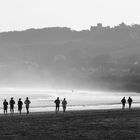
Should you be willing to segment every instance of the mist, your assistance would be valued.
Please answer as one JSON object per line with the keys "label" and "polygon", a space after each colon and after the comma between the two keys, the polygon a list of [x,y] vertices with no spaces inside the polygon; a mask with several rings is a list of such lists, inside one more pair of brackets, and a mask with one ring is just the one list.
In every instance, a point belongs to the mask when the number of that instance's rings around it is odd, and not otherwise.
{"label": "mist", "polygon": [[70,29],[66,27],[62,28],[58,27],[51,28],[37,29],[31,29],[23,31],[19,31],[0,33],[0,88],[7,88],[14,87],[12,88],[39,89],[66,90],[85,90],[92,91],[137,92],[140,90],[139,85],[140,77],[139,79],[140,65],[139,66],[140,58],[139,42],[140,34],[140,25],[134,25],[130,26],[123,23],[114,27],[103,27],[101,23],[96,26],[91,26],[90,30],[75,31]]}

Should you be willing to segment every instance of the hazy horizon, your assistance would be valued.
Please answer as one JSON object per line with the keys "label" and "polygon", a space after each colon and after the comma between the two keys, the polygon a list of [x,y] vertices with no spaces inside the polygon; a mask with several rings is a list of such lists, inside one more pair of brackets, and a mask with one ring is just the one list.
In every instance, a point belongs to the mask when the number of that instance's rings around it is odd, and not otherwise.
{"label": "hazy horizon", "polygon": [[139,16],[140,10],[139,6],[140,2],[137,0],[117,0],[75,0],[40,0],[12,0],[14,1],[6,0],[1,2],[0,7],[0,20],[1,18],[0,27],[0,87],[29,88],[61,89],[80,90],[95,90],[112,91],[135,92],[140,92],[139,81],[140,83],[140,77],[139,73],[140,69],[140,47],[139,49],[140,41],[140,23]]}
{"label": "hazy horizon", "polygon": [[71,26],[58,26],[60,25],[56,26],[58,25],[54,26],[49,26],[35,27],[31,27],[20,29],[11,29],[3,31],[0,31],[0,33],[16,32],[21,32],[31,30],[38,30],[56,28],[68,28],[72,30],[73,31],[81,32],[82,31],[90,31],[91,26],[92,27],[96,27],[98,24],[102,24],[102,27],[113,28],[114,28],[122,24],[126,24],[124,25],[129,26],[131,27],[135,25],[140,25],[140,22],[138,22],[127,24],[126,22],[122,21],[120,21],[120,22],[113,25],[109,24],[106,25],[101,22],[98,22],[94,24],[90,24],[90,25],[84,28],[84,27],[79,29],[70,27]]}
{"label": "hazy horizon", "polygon": [[35,29],[31,29],[24,31],[18,32],[14,32],[0,33],[0,87],[34,88],[59,89],[67,89],[74,90],[72,89],[85,90],[99,90],[101,89],[105,91],[129,91],[138,92],[140,91],[139,84],[140,59],[139,48],[140,40],[139,42],[140,34],[140,25],[136,24],[129,26],[123,23],[119,24],[119,25],[112,28],[105,27],[100,23],[95,26],[91,26],[90,30],[84,30],[77,32],[65,27],[65,28],[56,27],[52,28]]}

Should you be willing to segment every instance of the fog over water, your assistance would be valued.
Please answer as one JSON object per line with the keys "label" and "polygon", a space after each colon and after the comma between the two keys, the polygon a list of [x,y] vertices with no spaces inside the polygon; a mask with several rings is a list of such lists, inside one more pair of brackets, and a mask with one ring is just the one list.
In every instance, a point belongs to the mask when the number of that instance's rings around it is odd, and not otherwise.
{"label": "fog over water", "polygon": [[[30,108],[31,112],[49,111],[53,111],[55,110],[55,106],[54,101],[58,96],[62,102],[63,97],[64,99],[65,97],[68,102],[68,105],[67,110],[77,110],[96,109],[104,109],[121,108],[121,104],[120,101],[123,96],[127,97],[126,98],[126,99],[130,96],[133,98],[134,102],[133,107],[140,107],[140,98],[138,94],[136,93],[113,92],[93,91],[85,91],[71,90],[73,91],[67,90],[48,90],[42,89],[37,90],[29,89],[15,89],[11,88],[7,89],[1,89],[0,92],[0,113],[4,112],[2,111],[3,107],[2,103],[4,99],[7,99],[8,103],[11,97],[13,97],[16,102],[15,107],[15,112],[17,112],[17,102],[19,98],[22,98],[23,103],[25,99],[27,96],[31,100],[31,104]],[[25,112],[25,108],[23,105],[23,112]],[[60,110],[62,110],[62,107],[60,107]]]}

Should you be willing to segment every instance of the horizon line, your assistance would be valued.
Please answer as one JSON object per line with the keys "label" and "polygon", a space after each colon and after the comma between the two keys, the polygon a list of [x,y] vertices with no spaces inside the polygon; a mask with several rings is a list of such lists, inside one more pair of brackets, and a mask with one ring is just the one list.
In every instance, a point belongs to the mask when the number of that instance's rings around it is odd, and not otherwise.
{"label": "horizon line", "polygon": [[73,29],[72,27],[64,26],[50,26],[46,27],[48,26],[44,27],[46,26],[42,27],[33,27],[22,29],[13,29],[5,31],[0,31],[0,33],[4,33],[15,32],[22,32],[30,30],[38,30],[43,29],[58,28],[66,28],[71,30],[72,31],[77,31],[78,32],[87,30],[90,31],[90,28],[93,27],[98,27],[98,24],[101,24],[102,26],[100,27],[106,28],[104,27],[114,28],[119,26],[123,24],[124,25],[130,27],[134,26],[135,25],[140,25],[140,23],[127,24],[124,22],[119,23],[121,24],[112,25],[114,26],[108,25],[104,26],[103,27],[103,23],[99,22],[95,25],[89,25],[89,28],[77,29]]}

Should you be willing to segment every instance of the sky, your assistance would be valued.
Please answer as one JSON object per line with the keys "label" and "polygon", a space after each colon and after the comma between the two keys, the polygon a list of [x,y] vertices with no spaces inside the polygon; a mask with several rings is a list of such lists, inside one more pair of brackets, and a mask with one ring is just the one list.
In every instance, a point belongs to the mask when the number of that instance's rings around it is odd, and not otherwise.
{"label": "sky", "polygon": [[103,23],[104,26],[110,25],[111,26],[117,25],[121,23],[121,22],[125,22],[127,24],[131,25],[135,23],[139,24],[140,22],[140,7],[139,9],[140,1],[138,0],[0,0],[0,32],[4,31],[19,30],[24,30],[30,28],[56,27],[57,26],[64,27],[69,27],[75,30],[89,29],[91,25],[95,25],[98,23]]}

